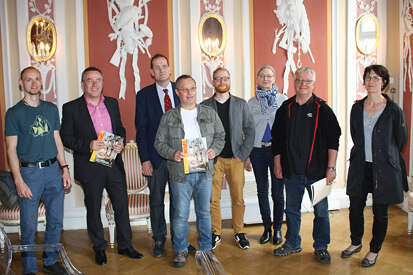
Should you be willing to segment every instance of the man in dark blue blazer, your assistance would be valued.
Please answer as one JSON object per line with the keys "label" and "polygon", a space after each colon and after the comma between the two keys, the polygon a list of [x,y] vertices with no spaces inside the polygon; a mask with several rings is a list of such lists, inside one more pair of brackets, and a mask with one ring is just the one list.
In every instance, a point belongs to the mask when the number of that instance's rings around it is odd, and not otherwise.
{"label": "man in dark blue blazer", "polygon": [[105,148],[104,141],[97,140],[99,131],[103,130],[125,138],[126,131],[122,124],[117,99],[102,95],[103,83],[103,74],[98,68],[88,67],[82,74],[81,84],[85,95],[63,105],[63,114],[60,134],[64,145],[73,151],[74,157],[74,176],[82,185],[85,197],[85,203],[87,211],[87,227],[89,236],[92,240],[95,253],[95,260],[98,265],[103,265],[107,263],[105,251],[108,242],[104,239],[104,233],[100,214],[103,188],[107,190],[115,211],[116,233],[119,254],[124,254],[134,259],[139,259],[144,256],[132,248],[131,243],[132,237],[130,224],[124,166],[120,154],[124,144],[115,145],[114,149],[118,154],[112,166],[108,167],[89,161],[92,151]]}
{"label": "man in dark blue blazer", "polygon": [[[139,154],[142,164],[142,171],[143,175],[148,176],[150,195],[150,213],[153,236],[155,243],[153,253],[155,257],[159,257],[163,255],[167,232],[164,211],[164,200],[166,183],[168,179],[168,171],[166,165],[166,160],[160,157],[154,147],[154,143],[160,120],[166,109],[177,106],[181,103],[175,92],[175,84],[170,81],[171,69],[169,65],[167,57],[162,54],[155,54],[151,60],[151,66],[150,73],[155,79],[155,83],[144,88],[137,93],[136,100],[136,105],[135,122],[137,130],[136,139],[139,150]],[[172,209],[171,203],[172,199],[170,197],[170,209]]]}

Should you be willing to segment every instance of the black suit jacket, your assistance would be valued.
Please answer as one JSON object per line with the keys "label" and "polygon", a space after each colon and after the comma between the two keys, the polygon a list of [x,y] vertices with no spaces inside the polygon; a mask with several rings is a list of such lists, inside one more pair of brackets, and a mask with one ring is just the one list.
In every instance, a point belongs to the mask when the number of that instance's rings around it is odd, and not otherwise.
{"label": "black suit jacket", "polygon": [[[92,182],[97,172],[101,173],[106,167],[100,164],[90,162],[89,160],[91,155],[90,146],[90,142],[97,139],[97,135],[83,95],[79,98],[63,105],[63,113],[60,133],[64,146],[72,150],[74,155],[74,175],[75,179],[81,182]],[[126,131],[122,124],[117,99],[105,96],[104,104],[105,104],[110,116],[112,125],[113,133],[114,134],[125,138]],[[123,162],[119,153],[113,165],[115,165],[124,172]]]}
{"label": "black suit jacket", "polygon": [[[136,101],[135,124],[137,129],[136,140],[138,145],[141,162],[151,161],[153,168],[157,169],[161,163],[162,159],[156,151],[154,146],[155,138],[161,118],[164,114],[162,108],[159,98],[156,86],[156,83],[148,86],[139,91],[136,96]],[[175,91],[175,83],[171,82],[175,107],[179,105],[180,101]]]}

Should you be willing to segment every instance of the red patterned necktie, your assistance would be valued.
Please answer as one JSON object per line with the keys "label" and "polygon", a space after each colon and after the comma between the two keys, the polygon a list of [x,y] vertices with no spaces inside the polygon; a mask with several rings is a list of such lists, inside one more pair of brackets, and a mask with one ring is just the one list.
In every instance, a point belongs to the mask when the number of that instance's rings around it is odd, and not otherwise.
{"label": "red patterned necktie", "polygon": [[166,112],[171,109],[172,109],[172,103],[170,98],[168,94],[168,89],[163,89],[163,90],[165,93],[164,102],[165,108],[165,112]]}

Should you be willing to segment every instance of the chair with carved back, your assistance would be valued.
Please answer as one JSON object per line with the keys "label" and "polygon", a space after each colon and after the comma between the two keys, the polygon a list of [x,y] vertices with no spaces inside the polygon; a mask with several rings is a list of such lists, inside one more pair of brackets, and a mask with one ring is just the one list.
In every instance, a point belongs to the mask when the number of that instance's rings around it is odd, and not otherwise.
{"label": "chair with carved back", "polygon": [[[138,145],[132,141],[131,141],[126,145],[121,154],[124,165],[126,177],[126,182],[128,197],[128,201],[129,217],[131,221],[133,220],[146,219],[148,232],[151,232],[149,201],[149,196],[148,181],[146,177],[142,175],[142,167],[138,152]],[[109,198],[106,204],[106,216],[108,220],[110,240],[110,246],[114,248],[114,239],[115,223],[113,206]]]}

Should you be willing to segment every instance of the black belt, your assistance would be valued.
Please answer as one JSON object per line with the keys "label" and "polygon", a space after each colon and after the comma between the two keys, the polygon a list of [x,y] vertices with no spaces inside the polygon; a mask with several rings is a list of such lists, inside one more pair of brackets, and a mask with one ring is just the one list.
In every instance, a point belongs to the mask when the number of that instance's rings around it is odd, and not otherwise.
{"label": "black belt", "polygon": [[52,159],[46,161],[33,163],[31,162],[21,162],[21,166],[24,167],[29,167],[33,168],[36,167],[41,169],[42,168],[47,167],[53,164],[57,159],[56,157]]}
{"label": "black belt", "polygon": [[261,143],[262,147],[269,147],[273,144],[272,143],[271,141],[267,141],[267,142],[262,141]]}

